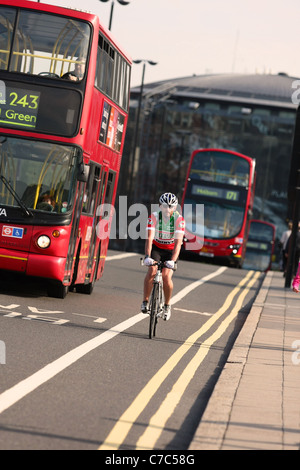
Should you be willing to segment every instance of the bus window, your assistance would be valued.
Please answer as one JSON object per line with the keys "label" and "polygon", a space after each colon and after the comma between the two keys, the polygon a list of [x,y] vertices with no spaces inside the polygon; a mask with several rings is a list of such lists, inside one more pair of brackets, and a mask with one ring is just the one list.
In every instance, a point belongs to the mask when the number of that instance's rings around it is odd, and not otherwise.
{"label": "bus window", "polygon": [[[78,20],[27,10],[20,10],[20,14],[16,16],[16,8],[0,7],[1,43],[1,69],[28,74],[48,76],[54,78],[58,78],[70,72],[76,73],[76,68],[86,60],[91,32],[89,24]],[[11,33],[15,28],[14,43],[11,42]]]}
{"label": "bus window", "polygon": [[95,201],[97,196],[98,188],[101,183],[101,176],[100,178],[101,171],[101,167],[96,165],[92,164],[90,169],[89,178],[87,183],[85,195],[84,194],[83,212],[93,215],[95,208]]}
{"label": "bus window", "polygon": [[113,47],[109,45],[107,41],[100,34],[98,44],[97,65],[96,69],[95,86],[101,90],[121,107],[127,111],[129,104],[129,96],[130,76],[131,68],[128,64]]}
{"label": "bus window", "polygon": [[96,82],[96,86],[104,92],[108,96],[112,97],[112,92],[114,75],[116,52],[113,47],[111,47],[107,41],[100,35],[99,37],[98,50],[97,65]]}
{"label": "bus window", "polygon": [[2,7],[0,11],[0,25],[1,29],[0,42],[0,70],[7,70],[10,54],[10,45],[12,42],[13,26],[15,22],[16,16],[16,10],[11,8]]}
{"label": "bus window", "polygon": [[242,186],[248,186],[249,166],[248,161],[233,157],[232,155],[219,152],[214,153],[210,152],[200,156],[203,158],[194,159],[191,169],[191,176],[196,179]]}
{"label": "bus window", "polygon": [[115,176],[116,176],[115,172],[109,171],[107,183],[107,186],[105,196],[105,201],[104,199],[105,204],[111,204],[113,195],[113,191],[115,182]]}

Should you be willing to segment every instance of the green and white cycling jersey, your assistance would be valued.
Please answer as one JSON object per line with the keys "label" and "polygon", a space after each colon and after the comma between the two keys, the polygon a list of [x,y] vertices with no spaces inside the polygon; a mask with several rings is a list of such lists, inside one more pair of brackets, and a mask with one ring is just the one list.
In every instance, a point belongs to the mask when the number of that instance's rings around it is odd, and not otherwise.
{"label": "green and white cycling jersey", "polygon": [[185,223],[184,219],[180,213],[176,211],[169,217],[164,217],[161,211],[158,212],[153,212],[148,219],[147,230],[154,230],[155,232],[153,243],[157,247],[162,249],[173,250],[175,242],[176,234],[185,234]]}

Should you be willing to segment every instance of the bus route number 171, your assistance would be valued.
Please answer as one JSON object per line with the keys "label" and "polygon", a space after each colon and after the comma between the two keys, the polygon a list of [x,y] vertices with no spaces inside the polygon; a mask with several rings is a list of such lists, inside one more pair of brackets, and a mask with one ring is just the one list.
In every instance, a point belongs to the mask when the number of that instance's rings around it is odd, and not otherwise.
{"label": "bus route number 171", "polygon": [[240,194],[236,191],[227,191],[226,194],[226,200],[237,201],[238,201],[239,195]]}

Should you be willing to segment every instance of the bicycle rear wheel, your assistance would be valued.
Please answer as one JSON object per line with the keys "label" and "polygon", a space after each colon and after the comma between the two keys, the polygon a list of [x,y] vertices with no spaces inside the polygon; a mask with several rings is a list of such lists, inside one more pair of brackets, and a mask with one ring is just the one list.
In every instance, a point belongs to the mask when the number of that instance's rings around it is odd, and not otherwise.
{"label": "bicycle rear wheel", "polygon": [[158,284],[154,284],[150,300],[150,311],[149,332],[149,338],[151,339],[156,335],[157,316],[159,305],[159,288]]}

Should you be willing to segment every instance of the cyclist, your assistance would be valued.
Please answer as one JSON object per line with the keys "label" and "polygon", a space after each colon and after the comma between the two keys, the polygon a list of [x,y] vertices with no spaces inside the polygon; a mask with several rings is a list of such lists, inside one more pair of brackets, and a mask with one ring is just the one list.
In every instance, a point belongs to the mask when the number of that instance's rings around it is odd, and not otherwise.
{"label": "cyclist", "polygon": [[155,261],[160,261],[164,262],[166,268],[171,268],[162,271],[165,302],[163,315],[163,319],[167,321],[171,316],[171,308],[170,304],[173,288],[173,280],[172,282],[173,269],[178,258],[181,248],[185,231],[185,223],[184,219],[176,209],[178,204],[178,198],[173,194],[168,192],[161,195],[159,199],[160,211],[152,213],[148,220],[147,231],[147,237],[145,245],[145,253],[144,264],[149,267],[144,282],[144,299],[140,310],[144,313],[148,313],[148,303],[152,288],[154,278],[157,270],[157,266],[152,266]]}

